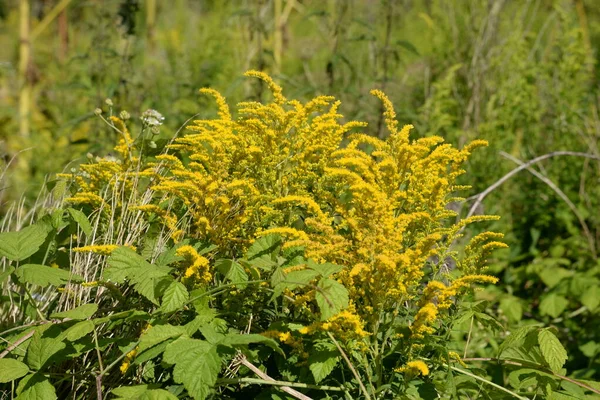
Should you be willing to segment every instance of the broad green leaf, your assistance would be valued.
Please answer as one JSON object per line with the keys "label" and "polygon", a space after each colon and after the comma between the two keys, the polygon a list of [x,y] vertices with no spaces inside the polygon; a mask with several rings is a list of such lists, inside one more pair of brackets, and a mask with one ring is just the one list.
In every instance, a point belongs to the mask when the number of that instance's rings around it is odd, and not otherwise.
{"label": "broad green leaf", "polygon": [[513,347],[505,349],[502,353],[500,358],[503,359],[524,362],[531,364],[536,364],[542,367],[545,365],[545,360],[542,355],[538,347],[532,347],[524,346],[522,347]]}
{"label": "broad green leaf", "polygon": [[343,285],[334,280],[323,277],[317,286],[321,289],[316,291],[315,298],[321,312],[321,320],[326,320],[337,314],[344,309],[348,307],[349,302],[348,291]]}
{"label": "broad green leaf", "polygon": [[176,396],[164,389],[156,388],[157,385],[138,385],[134,386],[124,386],[111,390],[112,395],[119,396],[114,400],[177,400],[177,396]]}
{"label": "broad green leaf", "polygon": [[168,339],[176,338],[187,333],[183,326],[175,326],[166,324],[164,325],[155,325],[148,329],[145,333],[141,335],[139,347],[138,351],[141,352],[162,342]]}
{"label": "broad green leaf", "polygon": [[183,305],[187,302],[189,298],[189,294],[185,286],[181,283],[173,280],[165,290],[162,300],[161,309],[163,312],[168,313],[181,309]]}
{"label": "broad green leaf", "polygon": [[573,271],[564,268],[558,267],[552,267],[550,268],[545,268],[541,270],[538,274],[544,283],[550,288],[554,287],[564,279],[569,277],[573,275]]}
{"label": "broad green leaf", "polygon": [[311,260],[308,262],[307,266],[311,269],[320,273],[323,277],[327,278],[343,269],[343,267],[330,263],[318,264]]}
{"label": "broad green leaf", "polygon": [[89,236],[92,232],[92,227],[86,215],[82,211],[72,208],[68,208],[67,210],[72,218],[79,226],[84,233]]}
{"label": "broad green leaf", "polygon": [[271,286],[274,288],[278,286],[281,282],[285,281],[287,275],[283,272],[283,268],[279,267],[277,268],[276,268],[271,277]]}
{"label": "broad green leaf", "polygon": [[237,334],[231,333],[226,335],[224,339],[219,344],[233,347],[242,346],[246,346],[253,343],[261,343],[265,344],[279,353],[283,356],[285,356],[279,345],[275,340],[266,337],[259,334]]}
{"label": "broad green leaf", "polygon": [[562,314],[568,304],[568,300],[564,297],[555,293],[550,293],[542,299],[539,307],[541,315],[548,315],[555,318]]}
{"label": "broad green leaf", "polygon": [[503,350],[514,347],[518,347],[522,346],[527,336],[532,332],[539,328],[535,326],[524,326],[511,333],[510,334],[499,347],[499,356]]}
{"label": "broad green leaf", "polygon": [[277,235],[267,235],[258,239],[251,245],[246,254],[246,258],[249,260],[259,257],[267,255],[270,257],[279,253],[279,249],[281,244],[281,238]]}
{"label": "broad green leaf", "polygon": [[166,289],[174,280],[169,276],[153,276],[150,270],[148,275],[145,275],[134,284],[134,289],[140,294],[156,305],[160,305],[158,300],[164,293]]}
{"label": "broad green leaf", "polygon": [[58,286],[63,285],[69,282],[79,282],[83,281],[83,278],[76,274],[72,274],[68,271],[37,264],[26,264],[17,268],[14,273],[22,283],[26,283],[35,284],[44,287],[50,285]]}
{"label": "broad green leaf", "polygon": [[75,324],[64,331],[64,335],[67,340],[71,341],[75,341],[85,336],[94,331],[95,325],[93,321],[89,320],[84,320],[86,321],[81,321]]}
{"label": "broad green leaf", "polygon": [[216,261],[215,266],[221,274],[223,274],[227,280],[233,283],[243,283],[248,281],[248,276],[244,269],[242,265],[233,260],[227,259],[221,259]]}
{"label": "broad green leaf", "polygon": [[556,373],[560,371],[568,357],[566,351],[556,336],[550,331],[545,329],[538,332],[538,339],[542,355],[550,367],[552,371]]}
{"label": "broad green leaf", "polygon": [[57,353],[66,347],[65,343],[58,338],[46,338],[42,337],[43,333],[39,331],[36,331],[28,347],[25,361],[29,367],[35,370],[39,370],[43,368],[50,359]]}
{"label": "broad green leaf", "polygon": [[67,318],[75,320],[81,320],[86,319],[92,316],[98,309],[98,305],[94,303],[89,304],[85,304],[70,310],[56,313],[54,313],[49,317],[58,319],[61,318]]}
{"label": "broad green leaf", "polygon": [[206,399],[211,392],[221,369],[221,361],[217,352],[216,347],[205,341],[186,338],[181,338],[167,346],[163,356],[163,360],[174,365],[173,375],[175,382],[182,383],[192,397],[201,400]]}
{"label": "broad green leaf", "polygon": [[504,314],[508,317],[511,322],[519,322],[522,318],[523,312],[523,308],[519,299],[515,297],[512,296],[504,298],[500,301],[500,308]]}
{"label": "broad green leaf", "polygon": [[324,379],[331,373],[338,363],[340,359],[340,354],[336,347],[332,344],[326,343],[319,343],[309,356],[308,361],[309,367],[317,384]]}
{"label": "broad green leaf", "polygon": [[600,286],[594,285],[588,288],[581,296],[581,301],[583,305],[587,307],[590,311],[594,311],[600,304]]}
{"label": "broad green leaf", "polygon": [[124,283],[126,279],[130,279],[138,274],[141,270],[148,269],[152,266],[133,250],[127,247],[120,247],[113,251],[107,261],[108,267],[104,269],[103,274],[104,279],[117,283]]}
{"label": "broad green leaf", "polygon": [[287,273],[285,278],[284,285],[291,290],[308,284],[315,279],[321,275],[317,271],[310,269],[302,269],[304,270],[294,271]]}
{"label": "broad green leaf", "polygon": [[28,366],[20,361],[14,359],[4,358],[0,360],[0,383],[7,383],[22,377],[26,375],[29,371]]}
{"label": "broad green leaf", "polygon": [[16,391],[17,395],[16,400],[53,400],[57,399],[54,387],[46,377],[38,373],[28,375],[21,380],[18,385]]}
{"label": "broad green leaf", "polygon": [[6,232],[0,233],[0,257],[3,256],[13,261],[21,261],[28,258],[39,250],[41,245],[45,242],[47,236],[50,230],[50,227],[44,224],[34,224],[22,229],[17,232]]}

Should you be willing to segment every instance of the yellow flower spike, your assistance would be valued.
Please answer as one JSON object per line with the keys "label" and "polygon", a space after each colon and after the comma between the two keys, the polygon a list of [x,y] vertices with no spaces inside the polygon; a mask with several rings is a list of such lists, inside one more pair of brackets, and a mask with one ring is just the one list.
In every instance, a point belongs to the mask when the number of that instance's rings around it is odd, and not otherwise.
{"label": "yellow flower spike", "polygon": [[371,90],[370,94],[376,97],[382,101],[384,109],[384,113],[385,121],[387,127],[391,135],[394,135],[398,133],[398,122],[396,119],[396,114],[393,105],[387,96],[380,90],[375,89]]}
{"label": "yellow flower spike", "polygon": [[266,73],[254,70],[250,70],[243,74],[247,77],[254,77],[260,79],[265,82],[268,86],[274,97],[276,104],[282,105],[286,103],[287,99],[282,95],[283,91],[281,87],[275,83],[271,77]]}
{"label": "yellow flower spike", "polygon": [[214,97],[217,103],[218,109],[218,113],[220,118],[225,121],[231,121],[231,116],[229,108],[225,98],[217,91],[213,89],[209,88],[202,88],[199,93],[210,95]]}
{"label": "yellow flower spike", "polygon": [[429,368],[423,361],[417,360],[415,361],[410,361],[404,366],[395,370],[395,371],[409,374],[413,376],[417,376],[420,375],[425,376],[429,375]]}

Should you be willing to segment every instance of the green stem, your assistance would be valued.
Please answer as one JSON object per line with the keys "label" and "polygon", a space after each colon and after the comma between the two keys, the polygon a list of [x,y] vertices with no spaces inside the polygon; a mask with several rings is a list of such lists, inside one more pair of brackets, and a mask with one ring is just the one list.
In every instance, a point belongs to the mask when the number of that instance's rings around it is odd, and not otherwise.
{"label": "green stem", "polygon": [[352,364],[350,360],[345,352],[337,341],[330,332],[326,333],[333,342],[342,356],[345,361],[356,379],[362,392],[367,400],[372,400],[358,373]]}

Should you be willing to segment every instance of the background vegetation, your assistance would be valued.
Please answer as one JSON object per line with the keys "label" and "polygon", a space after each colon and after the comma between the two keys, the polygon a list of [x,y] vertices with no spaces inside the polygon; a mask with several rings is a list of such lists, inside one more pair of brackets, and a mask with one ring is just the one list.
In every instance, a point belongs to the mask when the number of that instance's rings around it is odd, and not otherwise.
{"label": "background vegetation", "polygon": [[[484,300],[465,320],[465,329],[450,332],[452,348],[500,384],[508,380],[492,360],[502,338],[519,327],[536,323],[552,328],[570,355],[565,366],[573,379],[600,380],[600,339],[596,328],[600,322],[600,218],[597,212],[600,202],[600,120],[598,90],[598,49],[600,45],[600,3],[590,0],[465,1],[461,0],[349,0],[307,1],[279,0],[201,1],[104,0],[40,1],[0,0],[0,153],[0,211],[5,231],[26,226],[46,203],[46,191],[55,187],[57,172],[68,171],[98,156],[113,155],[118,135],[93,113],[96,108],[117,115],[125,109],[141,131],[140,117],[147,108],[156,109],[166,117],[154,142],[169,140],[190,117],[205,118],[215,112],[210,100],[197,94],[198,87],[215,87],[232,102],[270,98],[266,85],[242,78],[242,72],[251,69],[266,71],[285,87],[287,97],[307,100],[321,94],[333,95],[342,100],[341,110],[347,120],[369,121],[373,135],[387,137],[380,104],[367,95],[373,87],[385,91],[395,106],[400,123],[414,124],[413,138],[439,135],[459,148],[474,139],[488,139],[490,147],[473,154],[462,182],[471,184],[468,201],[454,204],[459,213],[494,214],[502,216],[490,229],[505,233],[509,248],[495,252],[489,269],[501,282],[476,293],[474,301]],[[522,163],[546,155],[552,155],[511,175],[506,181],[498,181]],[[485,320],[487,314],[499,319],[500,325]],[[469,237],[479,233],[475,226],[467,230]]]}

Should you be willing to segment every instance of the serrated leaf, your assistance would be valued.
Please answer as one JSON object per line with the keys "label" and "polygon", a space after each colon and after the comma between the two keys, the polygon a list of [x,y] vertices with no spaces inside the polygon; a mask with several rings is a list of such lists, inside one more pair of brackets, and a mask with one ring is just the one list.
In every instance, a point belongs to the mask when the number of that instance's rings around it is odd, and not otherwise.
{"label": "serrated leaf", "polygon": [[58,319],[63,318],[67,318],[75,320],[81,320],[86,319],[92,316],[98,309],[98,305],[94,303],[89,304],[85,304],[81,306],[75,308],[71,310],[55,313],[51,314],[50,318],[54,318]]}
{"label": "serrated leaf", "polygon": [[163,360],[174,365],[173,375],[175,382],[182,383],[190,395],[195,398],[201,400],[206,399],[211,392],[221,369],[221,362],[215,346],[205,341],[195,339],[181,338],[167,346],[163,356]]}
{"label": "serrated leaf", "polygon": [[45,224],[34,224],[22,229],[17,232],[6,232],[0,233],[0,257],[4,256],[10,260],[15,261],[21,261],[29,257],[38,251],[40,247],[45,241],[47,236],[50,231],[50,227]]}
{"label": "serrated leaf", "polygon": [[319,272],[323,277],[327,278],[343,269],[344,268],[340,266],[335,264],[330,263],[318,264],[312,261],[308,261],[307,267],[313,270]]}
{"label": "serrated leaf", "polygon": [[[178,400],[177,396],[163,389],[145,389],[141,391],[139,389],[135,395],[121,395],[119,391],[118,393],[113,390],[112,394],[120,396],[114,399],[117,400]],[[133,388],[135,387],[125,387],[125,389]],[[138,385],[141,386],[148,386],[146,385]],[[122,389],[122,387],[117,389]],[[128,391],[124,393],[129,393]]]}
{"label": "serrated leaf", "polygon": [[568,300],[564,297],[555,293],[551,293],[543,297],[539,307],[541,315],[547,315],[555,318],[562,314],[566,308],[568,304]]}
{"label": "serrated leaf", "polygon": [[581,296],[581,301],[583,305],[587,307],[590,311],[594,311],[600,304],[600,287],[595,285],[588,288]]}
{"label": "serrated leaf", "polygon": [[158,299],[165,294],[166,289],[174,280],[169,276],[154,276],[150,275],[144,276],[140,279],[136,281],[133,287],[139,294],[143,296],[151,302],[156,305],[160,305]]}
{"label": "serrated leaf", "polygon": [[53,355],[64,349],[66,346],[64,342],[57,338],[46,338],[42,337],[43,333],[37,330],[32,337],[32,339],[27,349],[27,353],[25,359],[25,361],[29,367],[35,370],[39,370],[43,368]]}
{"label": "serrated leaf", "polygon": [[141,352],[162,342],[168,339],[177,338],[182,335],[186,334],[186,329],[182,326],[175,326],[168,324],[163,325],[155,325],[148,329],[140,338],[140,342],[138,351]]}
{"label": "serrated leaf", "polygon": [[161,309],[163,312],[168,313],[179,310],[189,299],[189,294],[185,286],[181,283],[173,280],[165,290],[162,299]]}
{"label": "serrated leaf", "polygon": [[57,399],[54,387],[46,377],[38,373],[28,375],[21,380],[18,385],[16,391],[17,395],[16,400],[53,400]]}
{"label": "serrated leaf", "polygon": [[215,266],[225,277],[229,281],[233,283],[243,283],[248,281],[248,276],[244,269],[242,265],[233,260],[227,259],[221,259],[216,261]]}
{"label": "serrated leaf", "polygon": [[307,285],[312,281],[320,276],[320,273],[314,270],[310,269],[303,269],[305,270],[294,271],[287,273],[285,279],[284,283],[287,288],[291,290]]}
{"label": "serrated leaf", "polygon": [[246,258],[249,260],[263,256],[269,256],[270,258],[278,253],[279,253],[279,248],[281,244],[281,238],[277,235],[266,235],[256,240],[250,247],[246,253]]}
{"label": "serrated leaf", "polygon": [[130,248],[126,247],[120,247],[113,251],[107,261],[108,267],[104,269],[103,274],[104,279],[117,283],[123,283],[128,279],[137,275],[142,269],[150,268],[151,264],[150,264],[134,251]]}
{"label": "serrated leaf", "polygon": [[64,335],[67,340],[71,341],[75,341],[81,338],[94,331],[95,326],[93,321],[88,320],[84,321],[81,321],[75,324],[64,331]]}
{"label": "serrated leaf", "polygon": [[28,366],[22,362],[14,359],[2,358],[4,359],[0,359],[0,383],[7,383],[22,377],[26,375],[29,371]]}
{"label": "serrated leaf", "polygon": [[544,268],[539,271],[538,274],[543,282],[550,288],[554,287],[564,279],[573,275],[573,271],[568,270],[564,268],[556,267],[551,267],[549,268]]}
{"label": "serrated leaf", "polygon": [[560,371],[568,357],[565,349],[555,335],[550,331],[545,329],[538,332],[538,340],[541,352],[552,371],[556,373]]}
{"label": "serrated leaf", "polygon": [[349,302],[348,291],[343,285],[336,281],[328,278],[322,278],[318,285],[320,289],[316,291],[315,298],[321,312],[321,320],[326,320],[337,314],[344,309],[348,307]]}
{"label": "serrated leaf", "polygon": [[519,322],[522,318],[523,312],[523,308],[519,299],[515,297],[511,296],[502,299],[499,306],[503,313],[508,317],[510,321],[515,322]]}
{"label": "serrated leaf", "polygon": [[511,333],[504,341],[499,347],[499,355],[506,349],[514,347],[518,347],[522,346],[528,334],[533,331],[539,329],[535,326],[524,326]]}
{"label": "serrated leaf", "polygon": [[92,227],[86,215],[82,211],[72,208],[66,208],[71,217],[79,226],[84,233],[89,236],[92,232]]}
{"label": "serrated leaf", "polygon": [[277,342],[274,340],[258,334],[227,334],[223,340],[219,343],[222,345],[234,347],[241,346],[246,346],[253,343],[261,343],[265,344],[283,356],[284,356],[284,353]]}
{"label": "serrated leaf", "polygon": [[14,273],[22,283],[26,283],[35,284],[44,287],[50,285],[59,286],[71,282],[80,282],[84,280],[80,275],[73,274],[68,271],[37,264],[26,264],[17,268]]}
{"label": "serrated leaf", "polygon": [[285,281],[286,275],[281,267],[277,267],[279,268],[276,268],[271,277],[271,286],[274,288],[278,286],[281,282]]}
{"label": "serrated leaf", "polygon": [[333,344],[330,345],[321,343],[309,356],[308,361],[309,367],[317,384],[327,377],[334,369],[340,360],[339,352]]}

